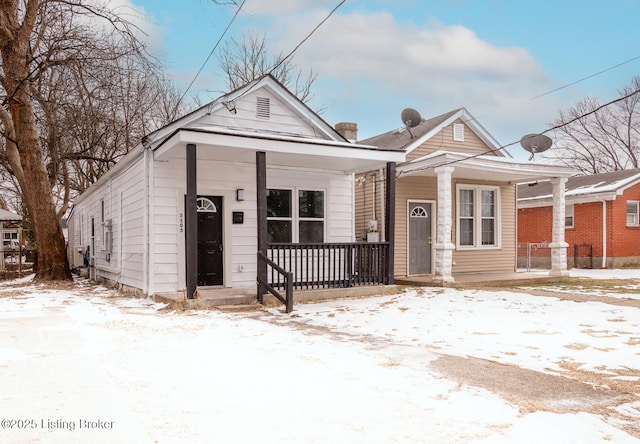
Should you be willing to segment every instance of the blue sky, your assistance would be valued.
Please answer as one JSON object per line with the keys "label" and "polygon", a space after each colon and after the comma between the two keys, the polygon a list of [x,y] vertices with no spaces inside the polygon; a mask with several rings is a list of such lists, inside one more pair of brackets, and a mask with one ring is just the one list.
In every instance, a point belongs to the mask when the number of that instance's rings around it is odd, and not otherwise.
{"label": "blue sky", "polygon": [[[361,139],[402,126],[399,113],[406,107],[416,108],[426,119],[463,106],[503,145],[516,142],[525,134],[543,131],[551,126],[559,110],[565,110],[588,96],[607,102],[618,97],[618,90],[629,85],[633,77],[640,74],[640,0],[558,0],[554,1],[474,0],[427,1],[421,0],[347,0],[325,24],[295,53],[293,63],[304,72],[313,69],[318,75],[310,105],[330,124],[346,121],[357,122]],[[171,76],[181,88],[185,89],[220,37],[236,9],[207,0],[117,0],[129,3],[147,17],[142,26],[148,34],[149,45],[167,67]],[[338,4],[340,0],[246,0],[243,9],[223,41],[250,33],[266,35],[272,53],[288,53]],[[189,93],[198,96],[201,102],[212,100],[225,91],[226,85],[214,53]],[[576,84],[539,98],[533,98],[629,60],[639,58]],[[527,158],[516,144],[508,151],[517,158]]]}

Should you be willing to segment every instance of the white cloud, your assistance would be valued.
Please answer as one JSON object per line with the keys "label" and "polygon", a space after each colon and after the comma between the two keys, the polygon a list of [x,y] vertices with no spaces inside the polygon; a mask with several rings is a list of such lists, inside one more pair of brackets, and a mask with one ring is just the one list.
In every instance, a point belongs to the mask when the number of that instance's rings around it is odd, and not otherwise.
{"label": "white cloud", "polygon": [[[398,116],[402,108],[409,106],[416,108],[428,118],[464,105],[501,142],[508,143],[524,134],[544,129],[544,125],[553,119],[557,109],[552,97],[531,102],[530,98],[550,89],[550,82],[540,64],[526,49],[518,47],[502,47],[483,40],[472,30],[460,25],[449,26],[436,22],[418,24],[414,22],[400,22],[388,12],[358,12],[336,13],[296,52],[294,62],[302,70],[313,68],[319,75],[317,86],[330,83],[330,87],[315,91],[321,108],[326,106],[325,118],[358,120],[365,137],[391,129],[400,122]],[[316,10],[304,16],[298,15],[293,21],[279,15],[267,32],[274,50],[287,53],[325,17],[329,10]],[[367,125],[376,126],[367,131]],[[338,113],[351,114],[342,117]]]}

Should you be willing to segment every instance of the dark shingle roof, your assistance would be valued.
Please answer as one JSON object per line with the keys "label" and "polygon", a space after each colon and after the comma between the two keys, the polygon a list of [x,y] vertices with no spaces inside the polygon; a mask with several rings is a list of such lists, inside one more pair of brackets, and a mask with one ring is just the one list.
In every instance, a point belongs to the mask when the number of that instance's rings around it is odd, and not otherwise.
{"label": "dark shingle roof", "polygon": [[358,141],[359,144],[370,145],[386,149],[397,151],[404,151],[406,147],[419,138],[430,132],[458,112],[463,108],[460,108],[429,119],[424,120],[417,126],[410,129],[414,137],[412,138],[408,131],[404,128],[392,130],[376,136],[363,140]]}
{"label": "dark shingle roof", "polygon": [[[567,195],[592,194],[603,192],[611,192],[627,185],[636,175],[640,181],[640,169],[632,169],[613,172],[570,177],[565,186],[565,191]],[[531,184],[522,184],[518,186],[518,199],[532,199],[552,195],[552,184],[548,181]]]}

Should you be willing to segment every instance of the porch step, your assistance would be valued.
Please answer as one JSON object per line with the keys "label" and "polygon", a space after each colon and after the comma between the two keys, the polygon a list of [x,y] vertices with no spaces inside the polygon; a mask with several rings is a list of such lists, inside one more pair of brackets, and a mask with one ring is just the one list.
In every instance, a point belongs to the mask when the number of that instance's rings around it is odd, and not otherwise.
{"label": "porch step", "polygon": [[200,290],[195,299],[186,299],[183,293],[161,294],[154,294],[154,301],[168,304],[168,308],[177,310],[204,309],[209,309],[221,307],[242,306],[251,306],[258,305],[255,294],[240,294],[226,290]]}

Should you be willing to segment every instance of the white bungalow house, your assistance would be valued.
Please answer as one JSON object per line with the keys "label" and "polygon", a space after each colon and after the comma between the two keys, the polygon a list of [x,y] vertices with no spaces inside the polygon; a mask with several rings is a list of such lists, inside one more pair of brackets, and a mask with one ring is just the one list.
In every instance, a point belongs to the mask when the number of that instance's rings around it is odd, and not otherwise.
{"label": "white bungalow house", "polygon": [[394,165],[405,158],[402,152],[352,143],[300,101],[275,79],[268,75],[227,94],[145,137],[143,141],[77,199],[69,219],[69,253],[74,266],[88,265],[96,278],[149,295],[160,293],[182,293],[191,298],[208,288],[255,288],[257,279],[284,286],[277,264],[292,275],[293,286],[309,288],[389,282],[393,264],[386,263],[390,242],[372,245],[376,250],[361,251],[355,242],[354,203],[354,178],[356,173]]}

